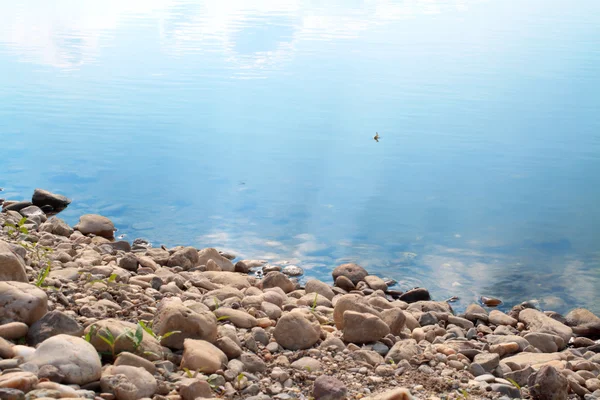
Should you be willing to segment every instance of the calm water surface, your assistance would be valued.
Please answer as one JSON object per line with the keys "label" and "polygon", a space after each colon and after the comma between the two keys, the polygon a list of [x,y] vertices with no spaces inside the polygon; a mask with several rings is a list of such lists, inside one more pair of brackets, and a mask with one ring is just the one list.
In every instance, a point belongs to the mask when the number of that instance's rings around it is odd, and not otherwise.
{"label": "calm water surface", "polygon": [[83,212],[108,215],[127,238],[145,237],[155,244],[209,246],[233,250],[241,256],[303,266],[309,275],[329,280],[332,266],[354,260],[373,273],[398,280],[400,288],[427,286],[437,299],[460,295],[459,309],[483,294],[502,298],[510,305],[530,298],[561,312],[579,304],[600,312],[600,28],[599,0],[565,0],[332,1],[271,0],[257,1],[32,1],[0,2],[0,183],[5,198],[28,198],[36,186],[66,194],[75,201],[61,216],[73,225]]}

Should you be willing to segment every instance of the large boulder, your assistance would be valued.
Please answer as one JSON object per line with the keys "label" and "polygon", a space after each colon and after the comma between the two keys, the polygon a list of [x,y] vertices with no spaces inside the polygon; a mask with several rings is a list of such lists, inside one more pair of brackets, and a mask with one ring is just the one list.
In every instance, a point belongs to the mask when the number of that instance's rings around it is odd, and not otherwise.
{"label": "large boulder", "polygon": [[25,264],[23,260],[18,254],[14,252],[9,244],[0,240],[0,281],[9,281],[28,282]]}
{"label": "large boulder", "polygon": [[83,332],[83,327],[72,317],[60,311],[52,311],[47,313],[40,319],[31,325],[27,334],[27,340],[29,345],[36,346],[40,343],[53,336],[64,334],[74,336],[81,336]]}
{"label": "large boulder", "polygon": [[32,324],[44,316],[48,310],[48,298],[45,292],[37,287],[26,283],[9,281],[4,282],[0,281],[0,324],[11,322],[22,322],[28,325]]}
{"label": "large boulder", "polygon": [[307,349],[313,346],[319,340],[321,332],[320,325],[317,319],[311,313],[301,309],[297,309],[282,316],[278,321],[273,334],[275,339],[279,345],[289,350],[296,350]]}
{"label": "large boulder", "polygon": [[581,308],[577,308],[568,313],[565,318],[566,320],[566,325],[571,327],[575,334],[595,338],[600,337],[600,318],[587,309]]}
{"label": "large boulder", "polygon": [[176,349],[183,349],[184,339],[188,338],[193,339],[204,340],[214,344],[217,338],[217,320],[214,314],[210,312],[198,310],[194,311],[184,305],[178,297],[165,299],[160,303],[154,319],[153,328],[156,334],[161,335],[167,334],[168,332],[179,331],[180,333],[173,334],[162,340],[162,345]]}
{"label": "large boulder", "polygon": [[381,317],[383,321],[387,324],[390,329],[390,333],[391,333],[395,336],[399,336],[403,330],[405,326],[406,322],[406,316],[402,310],[395,307],[393,308],[381,311]]}
{"label": "large boulder", "polygon": [[91,234],[98,236],[104,237],[108,239],[113,239],[114,237],[115,227],[111,220],[103,216],[98,215],[94,214],[87,214],[81,216],[78,224],[73,229],[79,230],[82,234],[86,235]]}
{"label": "large boulder", "polygon": [[116,342],[114,346],[115,354],[117,354],[125,351],[137,354],[149,360],[153,361],[162,358],[163,349],[159,342],[144,330],[141,345],[136,349],[133,342],[124,335],[127,331],[136,332],[138,325],[130,322],[113,319],[105,319],[97,322],[87,327],[84,332],[86,335],[91,332],[90,342],[98,352],[105,353],[110,353],[112,348],[100,337],[107,334],[107,329],[116,338],[120,337]]}
{"label": "large boulder", "polygon": [[185,339],[184,344],[183,359],[182,357],[181,368],[187,368],[194,371],[198,370],[205,374],[210,374],[214,373],[218,370],[223,369],[227,364],[228,360],[226,355],[218,348],[209,342],[201,340]]}
{"label": "large boulder", "polygon": [[380,313],[368,304],[366,299],[360,295],[352,294],[344,295],[337,300],[334,307],[334,311],[333,315],[335,324],[338,330],[342,330],[344,327],[344,323],[343,316],[346,311],[354,311],[360,313],[368,313],[376,316],[380,318],[382,317]]}
{"label": "large boulder", "polygon": [[157,381],[152,374],[143,368],[126,365],[110,366],[103,371],[101,381],[101,388],[104,393],[111,393],[115,395],[116,400],[134,400],[152,397],[156,391],[158,386]]}
{"label": "large boulder", "polygon": [[564,343],[568,343],[573,335],[573,332],[571,328],[535,309],[524,309],[519,314],[519,321],[524,323],[529,331],[536,332],[547,333],[559,336],[563,339]]}
{"label": "large boulder", "polygon": [[198,265],[208,265],[208,260],[213,260],[220,269],[222,271],[231,272],[235,272],[235,265],[228,259],[220,254],[216,249],[212,248],[206,248],[198,251]]}
{"label": "large boulder", "polygon": [[68,335],[58,335],[50,338],[41,343],[34,353],[29,356],[26,360],[26,364],[33,365],[39,368],[45,365],[51,365],[57,368],[64,377],[64,383],[82,385],[98,380],[101,375],[101,360],[95,348],[89,343],[81,338]]}
{"label": "large boulder", "polygon": [[368,273],[364,268],[356,264],[352,263],[346,263],[348,264],[343,264],[337,267],[333,270],[332,275],[334,282],[339,276],[343,276],[349,279],[355,285],[366,277]]}
{"label": "large boulder", "polygon": [[531,396],[534,400],[563,400],[567,399],[568,395],[569,384],[567,378],[558,371],[553,366],[543,366],[535,373],[530,375],[528,382]]}
{"label": "large boulder", "polygon": [[343,337],[344,341],[358,344],[374,342],[377,341],[390,333],[390,329],[387,324],[378,317],[372,314],[355,312],[353,311],[346,311],[343,315],[344,326],[343,331]]}

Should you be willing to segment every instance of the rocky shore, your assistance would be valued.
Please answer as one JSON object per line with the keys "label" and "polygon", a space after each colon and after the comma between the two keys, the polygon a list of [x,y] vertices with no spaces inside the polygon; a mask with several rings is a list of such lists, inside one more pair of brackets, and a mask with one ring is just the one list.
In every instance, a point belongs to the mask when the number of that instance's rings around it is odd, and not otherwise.
{"label": "rocky shore", "polygon": [[73,228],[54,215],[70,205],[69,198],[38,189],[29,201],[3,201],[0,225],[0,399],[80,399],[129,400],[261,399],[370,400],[521,398],[546,400],[575,399],[600,399],[600,318],[585,309],[575,309],[563,316],[549,310],[539,310],[527,303],[519,304],[506,313],[482,304],[471,304],[464,313],[457,314],[448,302],[431,300],[428,290],[419,288],[404,293],[388,289],[388,283],[355,264],[340,265],[332,271],[334,286],[310,278],[303,286],[292,277],[298,270],[284,270],[257,260],[242,260],[212,248],[152,247],[142,239],[130,242],[114,240],[114,223],[100,215],[83,215]]}

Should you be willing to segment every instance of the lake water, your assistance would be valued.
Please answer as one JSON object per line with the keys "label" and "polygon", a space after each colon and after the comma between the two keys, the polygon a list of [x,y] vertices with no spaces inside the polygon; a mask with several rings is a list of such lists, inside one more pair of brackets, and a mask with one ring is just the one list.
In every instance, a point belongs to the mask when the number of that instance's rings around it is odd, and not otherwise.
{"label": "lake water", "polygon": [[538,300],[541,306],[563,312],[580,305],[600,313],[600,68],[600,0],[532,0],[312,1],[290,0],[238,1],[31,1],[0,2],[0,185],[5,199],[28,198],[36,186],[70,196],[74,203],[60,216],[73,225],[82,213],[99,213],[111,218],[127,239],[146,238],[156,245],[182,244],[233,250],[242,257],[302,266],[308,275],[330,280],[332,266],[353,260],[377,275],[398,280],[400,289],[427,286],[437,300],[459,295],[458,309],[484,295],[498,296],[509,306],[528,299]]}

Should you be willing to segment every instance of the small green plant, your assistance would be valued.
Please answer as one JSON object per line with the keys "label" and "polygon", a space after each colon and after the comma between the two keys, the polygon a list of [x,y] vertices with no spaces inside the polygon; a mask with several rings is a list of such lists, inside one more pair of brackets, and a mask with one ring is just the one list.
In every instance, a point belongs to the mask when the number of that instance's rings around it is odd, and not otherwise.
{"label": "small green plant", "polygon": [[391,365],[396,365],[395,361],[391,358],[386,361]]}
{"label": "small green plant", "polygon": [[89,331],[83,337],[83,339],[89,343],[90,343],[92,339],[96,333],[97,332],[97,328],[95,324],[92,324],[90,327]]}
{"label": "small green plant", "polygon": [[35,284],[38,287],[43,287],[44,283],[50,272],[51,268],[51,264],[49,262],[44,269],[40,270],[37,278]]}
{"label": "small green plant", "polygon": [[92,284],[99,283],[104,283],[108,286],[109,283],[114,283],[118,277],[118,275],[114,273],[110,275],[110,276],[106,278],[100,279],[91,280],[89,279],[92,275],[88,273],[87,277],[88,281],[88,283]]}
{"label": "small green plant", "polygon": [[137,352],[141,345],[143,340],[143,335],[144,331],[141,325],[138,324],[138,326],[135,332],[128,330],[126,332],[126,337],[130,339],[132,342],[134,346],[134,352]]}
{"label": "small green plant", "polygon": [[312,303],[311,310],[313,312],[315,312],[317,305],[318,297],[318,293],[315,293],[315,295],[314,299]]}
{"label": "small green plant", "polygon": [[460,394],[458,395],[462,395],[462,397],[466,400],[469,398],[469,394],[465,389],[461,389],[456,391]]}
{"label": "small green plant", "polygon": [[107,328],[106,328],[98,333],[99,338],[109,345],[110,349],[110,353],[114,360],[116,354],[116,344],[121,337],[128,337],[131,331],[127,330],[119,335],[115,338],[111,331]]}
{"label": "small green plant", "polygon": [[519,390],[521,390],[521,387],[517,382],[510,378],[504,378],[507,380],[514,386]]}
{"label": "small green plant", "polygon": [[15,224],[10,222],[5,222],[5,226],[9,228],[7,232],[9,236],[13,239],[17,239],[21,233],[26,235],[30,232],[29,231],[24,225],[27,220],[27,217],[24,217]]}
{"label": "small green plant", "polygon": [[[151,322],[147,324],[143,321],[139,321],[138,324],[141,328],[149,334],[159,342],[175,334],[181,333],[182,332],[177,330],[175,331],[170,331],[166,333],[163,335],[159,335],[154,332],[152,328],[152,324]],[[143,331],[142,334],[143,336]]]}
{"label": "small green plant", "polygon": [[214,302],[215,306],[215,309],[213,310],[217,310],[220,306],[218,299],[215,297],[213,297]]}

